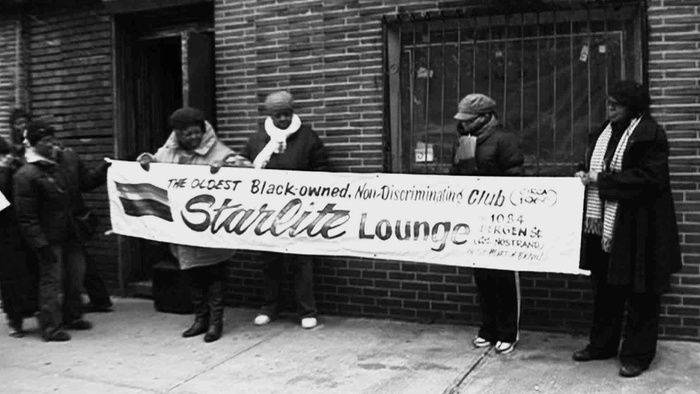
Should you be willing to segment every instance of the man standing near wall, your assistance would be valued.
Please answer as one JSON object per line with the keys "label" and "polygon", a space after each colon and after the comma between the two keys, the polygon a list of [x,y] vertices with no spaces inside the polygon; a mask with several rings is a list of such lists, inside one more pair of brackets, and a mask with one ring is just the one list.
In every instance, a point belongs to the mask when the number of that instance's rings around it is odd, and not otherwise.
{"label": "man standing near wall", "polygon": [[[81,193],[94,189],[105,182],[108,162],[93,171],[86,170],[78,156],[70,150],[60,150],[54,135],[54,129],[44,122],[36,121],[29,124],[26,137],[29,145],[25,154],[26,164],[13,176],[16,209],[21,232],[39,258],[39,298],[40,308],[39,321],[43,339],[47,341],[68,341],[71,336],[61,329],[87,330],[92,328],[92,324],[82,319],[82,302],[81,293],[85,267],[85,256],[82,242],[84,238],[79,221],[85,214],[85,207]],[[63,304],[58,300],[61,287],[63,291]]]}

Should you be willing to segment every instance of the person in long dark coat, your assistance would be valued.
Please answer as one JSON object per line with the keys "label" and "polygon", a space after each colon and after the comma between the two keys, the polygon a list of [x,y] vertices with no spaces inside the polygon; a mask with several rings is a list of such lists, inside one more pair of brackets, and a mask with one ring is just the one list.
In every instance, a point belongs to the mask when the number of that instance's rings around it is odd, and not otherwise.
{"label": "person in long dark coat", "polygon": [[[648,112],[650,100],[645,87],[633,81],[622,81],[615,84],[609,92],[608,102],[609,122],[590,136],[584,170],[577,173],[586,187],[586,198],[584,232],[580,268],[591,271],[594,295],[594,310],[589,345],[573,354],[574,361],[585,361],[612,358],[619,354],[621,376],[630,377],[638,376],[649,367],[656,354],[661,295],[670,288],[670,275],[681,270],[681,257],[675,211],[670,185],[668,160],[669,148],[665,131]],[[624,336],[621,329],[626,304],[627,309]]]}
{"label": "person in long dark coat", "polygon": [[18,338],[24,336],[23,321],[25,317],[32,316],[37,309],[36,266],[36,261],[30,258],[31,251],[20,235],[19,225],[16,216],[14,202],[12,177],[21,165],[21,161],[13,152],[13,148],[11,143],[0,137],[0,191],[10,203],[10,206],[0,211],[0,250],[2,254],[0,261],[0,297],[2,301],[2,308],[7,318],[10,336]]}

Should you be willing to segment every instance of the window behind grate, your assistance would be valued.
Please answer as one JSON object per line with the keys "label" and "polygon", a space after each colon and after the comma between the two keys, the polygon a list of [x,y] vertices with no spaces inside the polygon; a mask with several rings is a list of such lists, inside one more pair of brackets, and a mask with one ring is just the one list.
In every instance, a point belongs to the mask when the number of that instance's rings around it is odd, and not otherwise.
{"label": "window behind grate", "polygon": [[387,93],[389,113],[391,162],[389,167],[393,172],[416,173],[448,173],[451,165],[452,146],[456,137],[456,122],[453,118],[459,101],[464,95],[475,92],[487,94],[496,100],[499,118],[506,128],[520,135],[526,158],[526,173],[533,175],[572,175],[576,165],[583,157],[589,131],[600,126],[606,118],[606,94],[608,86],[620,79],[633,78],[643,82],[644,34],[645,8],[643,2],[589,2],[557,1],[538,9],[531,7],[506,14],[492,9],[470,9],[428,14],[401,14],[386,20],[386,62],[388,81]]}

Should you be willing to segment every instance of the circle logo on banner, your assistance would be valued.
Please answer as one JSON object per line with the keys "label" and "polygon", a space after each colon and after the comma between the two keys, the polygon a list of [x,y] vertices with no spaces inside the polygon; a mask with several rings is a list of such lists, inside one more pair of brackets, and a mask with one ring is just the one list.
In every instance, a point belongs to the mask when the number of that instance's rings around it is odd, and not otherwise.
{"label": "circle logo on banner", "polygon": [[555,205],[557,201],[557,191],[551,189],[523,188],[519,190],[515,190],[511,193],[510,198],[511,203],[515,206],[525,205],[534,206],[542,206],[551,207]]}

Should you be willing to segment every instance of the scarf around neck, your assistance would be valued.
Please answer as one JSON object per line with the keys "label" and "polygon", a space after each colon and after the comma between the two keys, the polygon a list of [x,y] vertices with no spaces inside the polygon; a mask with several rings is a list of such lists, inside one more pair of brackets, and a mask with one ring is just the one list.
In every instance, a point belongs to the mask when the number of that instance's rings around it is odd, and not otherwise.
{"label": "scarf around neck", "polygon": [[266,117],[264,124],[264,128],[270,139],[270,140],[253,161],[253,166],[258,169],[266,167],[273,154],[283,154],[286,150],[287,144],[286,142],[289,137],[300,129],[302,123],[301,120],[297,114],[293,114],[291,123],[287,129],[281,129],[275,126],[271,117]]}
{"label": "scarf around neck", "polygon": [[[606,252],[610,252],[617,215],[618,202],[613,200],[601,200],[598,186],[594,184],[588,184],[586,192],[586,203],[584,233],[599,235],[602,237],[601,244],[602,249]],[[602,172],[605,170],[604,165],[604,158],[612,133],[612,125],[609,123],[598,138],[591,159],[589,171]],[[616,147],[611,161],[609,170],[613,173],[621,172],[622,168],[622,159],[628,143],[630,136],[642,118],[637,118],[632,120],[620,139]]]}

